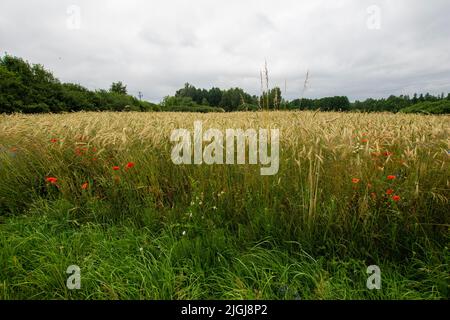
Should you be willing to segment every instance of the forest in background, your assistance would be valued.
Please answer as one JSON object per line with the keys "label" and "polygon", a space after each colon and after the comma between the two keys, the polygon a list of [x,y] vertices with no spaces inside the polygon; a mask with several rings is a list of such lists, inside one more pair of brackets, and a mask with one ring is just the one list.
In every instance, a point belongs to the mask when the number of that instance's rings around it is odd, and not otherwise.
{"label": "forest in background", "polygon": [[326,97],[317,99],[299,98],[290,101],[283,98],[280,87],[262,89],[260,96],[249,94],[241,88],[231,88],[225,90],[215,87],[208,90],[199,88],[187,83],[172,96],[167,96],[158,104],[145,101],[128,94],[126,86],[120,81],[112,83],[108,90],[90,90],[79,84],[63,83],[55,77],[51,71],[47,70],[40,64],[31,64],[23,59],[6,54],[0,58],[0,113],[12,113],[16,112],[29,113],[51,113],[86,111],[173,111],[196,112],[222,112],[268,110],[309,110],[332,111],[387,112],[421,113],[430,114],[450,114],[450,93],[435,96],[428,93],[422,94],[391,96],[387,98],[350,102],[347,96]]}

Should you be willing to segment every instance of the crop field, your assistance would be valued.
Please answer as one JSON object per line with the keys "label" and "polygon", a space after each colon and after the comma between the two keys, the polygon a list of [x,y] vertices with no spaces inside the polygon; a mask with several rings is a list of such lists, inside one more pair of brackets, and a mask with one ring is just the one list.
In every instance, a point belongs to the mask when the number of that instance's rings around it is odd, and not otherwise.
{"label": "crop field", "polygon": [[[0,299],[446,299],[450,298],[449,209],[450,184],[449,149],[450,117],[401,114],[267,111],[218,114],[177,113],[91,112],[44,115],[0,115]],[[174,164],[171,158],[172,147],[171,131],[182,128],[193,131],[195,121],[201,121],[204,129],[279,129],[279,170],[273,175],[260,175],[260,164]],[[67,286],[68,266],[79,266],[81,278],[79,290],[72,290]],[[381,288],[368,287],[368,266],[377,266],[380,272]]]}

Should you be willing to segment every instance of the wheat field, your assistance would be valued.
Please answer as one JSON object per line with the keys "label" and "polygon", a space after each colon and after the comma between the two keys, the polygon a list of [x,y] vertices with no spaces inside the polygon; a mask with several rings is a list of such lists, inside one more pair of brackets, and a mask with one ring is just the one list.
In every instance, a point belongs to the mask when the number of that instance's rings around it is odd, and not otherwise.
{"label": "wheat field", "polygon": [[[280,112],[216,113],[81,113],[50,115],[1,115],[0,121],[0,298],[113,299],[380,299],[440,299],[449,297],[449,151],[450,116],[316,112]],[[280,166],[277,175],[261,176],[256,165],[174,165],[170,159],[172,130],[182,128],[191,130],[195,121],[203,121],[203,128],[280,129]],[[65,284],[67,266],[75,264],[81,268],[82,281],[81,290],[69,290]],[[382,273],[382,290],[366,289],[366,267],[378,264]]]}

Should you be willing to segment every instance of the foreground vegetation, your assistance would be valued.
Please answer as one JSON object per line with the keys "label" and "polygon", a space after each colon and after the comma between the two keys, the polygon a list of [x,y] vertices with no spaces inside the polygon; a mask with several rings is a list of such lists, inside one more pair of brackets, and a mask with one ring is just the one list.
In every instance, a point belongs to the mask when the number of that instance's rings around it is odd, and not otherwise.
{"label": "foreground vegetation", "polygon": [[[251,112],[212,114],[148,113],[86,113],[24,116],[20,115],[0,116],[0,299],[26,298],[139,299],[147,298],[190,299],[331,299],[441,299],[449,297],[449,226],[448,203],[449,191],[448,116],[424,116],[404,114],[380,114],[296,112]],[[192,128],[194,120],[203,120],[204,126],[214,128],[280,128],[280,172],[274,176],[261,176],[257,165],[174,165],[171,161],[170,132],[176,128]],[[70,291],[65,286],[68,265],[80,265],[82,278],[81,290]],[[381,267],[382,290],[368,290],[366,269],[370,264]]]}

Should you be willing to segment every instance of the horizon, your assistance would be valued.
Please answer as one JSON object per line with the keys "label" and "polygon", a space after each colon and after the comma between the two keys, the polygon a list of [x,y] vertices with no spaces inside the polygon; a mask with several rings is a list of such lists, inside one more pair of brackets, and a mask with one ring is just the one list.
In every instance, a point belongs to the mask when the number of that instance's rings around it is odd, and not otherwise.
{"label": "horizon", "polygon": [[[398,95],[390,94],[386,96],[376,97],[370,96],[363,99],[351,99],[348,95],[342,94],[338,94],[334,96],[302,97],[301,96],[285,100],[288,101],[293,101],[299,99],[312,99],[312,100],[339,96],[349,98],[350,103],[354,103],[358,101],[364,101],[368,99],[387,99],[391,96],[396,96]],[[53,71],[49,69],[44,65],[40,63],[31,61],[22,57],[14,56],[16,55],[6,52],[5,51],[3,57],[7,55],[18,58],[22,59],[31,65],[42,65],[44,69],[50,72],[62,83],[70,83],[79,85],[93,91],[100,90],[110,90],[110,87],[100,88],[90,88],[78,82],[65,82],[61,81],[59,77]],[[138,94],[133,94],[128,91],[128,94],[140,100],[146,101],[157,104],[161,104],[164,98],[166,97],[175,95],[176,91],[183,88],[181,87],[172,92],[168,93],[159,101],[154,101],[146,100],[144,96],[142,99],[139,98]],[[410,94],[402,94],[397,96],[409,96],[411,99],[416,93],[418,97],[419,96],[429,94],[437,97],[443,94],[447,96],[450,92],[433,93],[429,92],[414,92]],[[204,89],[208,90],[215,87],[200,87],[194,84],[189,82],[185,82],[185,84],[189,84],[193,86],[198,89]],[[219,89],[224,91],[229,89],[236,88],[240,88],[231,86],[232,87],[218,87]],[[261,93],[254,94],[250,93],[255,96],[260,96]],[[241,88],[245,92],[249,93],[245,88]],[[283,88],[279,87],[283,95]],[[127,87],[126,83],[122,84]],[[111,84],[115,82],[112,80]],[[286,98],[282,95],[283,99]]]}
{"label": "horizon", "polygon": [[[450,92],[450,44],[447,40],[450,33],[450,23],[446,17],[450,4],[446,1],[437,0],[430,6],[419,1],[340,1],[332,4],[285,1],[275,4],[267,1],[242,3],[238,1],[215,4],[203,1],[192,3],[173,1],[169,4],[159,2],[150,4],[136,0],[127,3],[98,1],[94,4],[84,1],[54,3],[46,0],[27,3],[5,0],[0,5],[0,46],[2,50],[31,62],[41,64],[53,72],[62,82],[77,83],[91,90],[107,88],[112,82],[121,81],[126,84],[130,94],[136,97],[141,90],[144,100],[158,103],[167,95],[172,94],[187,82],[198,88],[225,88],[239,87],[253,95],[260,95],[259,73],[267,59],[271,87],[280,87],[286,99],[292,100],[301,96],[307,69],[310,74],[309,85],[304,98],[315,98],[345,95],[352,101],[429,92],[432,96]],[[8,33],[19,20],[23,21],[18,32]],[[285,80],[288,88],[284,94]]]}

